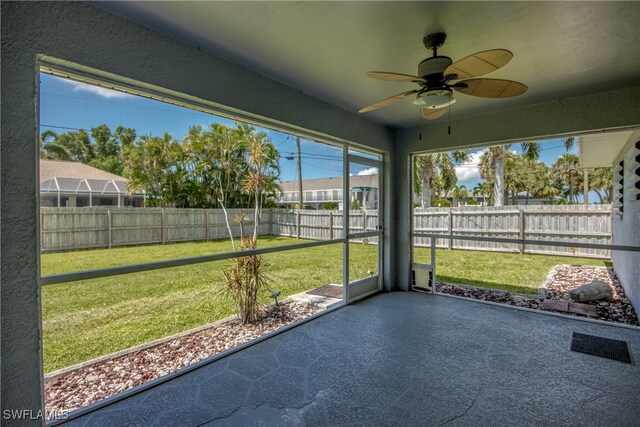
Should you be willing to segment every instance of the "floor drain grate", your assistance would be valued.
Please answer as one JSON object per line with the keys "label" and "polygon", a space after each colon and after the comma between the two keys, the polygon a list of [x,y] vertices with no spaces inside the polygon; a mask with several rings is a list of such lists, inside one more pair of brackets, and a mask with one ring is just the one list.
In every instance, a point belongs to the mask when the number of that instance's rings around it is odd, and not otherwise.
{"label": "floor drain grate", "polygon": [[626,341],[615,340],[591,335],[578,333],[574,332],[571,344],[571,351],[602,357],[626,363],[631,363],[631,359],[628,347]]}

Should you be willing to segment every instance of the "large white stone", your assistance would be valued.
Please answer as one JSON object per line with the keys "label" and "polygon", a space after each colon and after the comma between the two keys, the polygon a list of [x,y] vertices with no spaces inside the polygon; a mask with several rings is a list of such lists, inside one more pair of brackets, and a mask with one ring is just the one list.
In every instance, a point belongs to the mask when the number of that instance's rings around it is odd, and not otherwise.
{"label": "large white stone", "polygon": [[595,301],[603,299],[611,300],[613,296],[613,289],[609,284],[602,281],[595,280],[571,291],[570,294],[571,299],[578,302],[582,302]]}

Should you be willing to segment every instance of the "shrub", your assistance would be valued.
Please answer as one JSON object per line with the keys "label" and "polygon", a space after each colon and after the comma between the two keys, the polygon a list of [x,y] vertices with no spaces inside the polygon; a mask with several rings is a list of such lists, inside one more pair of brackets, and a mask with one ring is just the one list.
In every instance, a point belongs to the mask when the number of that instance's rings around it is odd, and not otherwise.
{"label": "shrub", "polygon": [[471,206],[475,206],[479,205],[479,202],[476,200],[472,200],[474,199],[467,201],[467,205]]}
{"label": "shrub", "polygon": [[434,206],[437,207],[451,207],[452,205],[450,201],[446,199],[439,199],[435,201]]}
{"label": "shrub", "polygon": [[327,202],[322,205],[322,209],[325,210],[335,210],[338,208],[338,204],[335,202]]}

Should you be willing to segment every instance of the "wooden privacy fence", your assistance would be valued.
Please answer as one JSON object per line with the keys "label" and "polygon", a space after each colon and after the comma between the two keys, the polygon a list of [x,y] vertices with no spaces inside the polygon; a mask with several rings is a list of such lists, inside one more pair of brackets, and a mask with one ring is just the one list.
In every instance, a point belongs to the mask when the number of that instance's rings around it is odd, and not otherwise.
{"label": "wooden privacy fence", "polygon": [[[41,208],[41,251],[52,251],[97,248],[109,248],[115,246],[137,245],[193,241],[203,241],[228,238],[227,227],[222,209],[136,208],[84,208]],[[240,226],[232,221],[235,215],[243,211],[248,218],[244,225],[245,234],[253,230],[253,210],[240,210],[228,209],[233,235],[240,236]],[[272,211],[264,210],[258,231],[260,235],[271,234]]]}
{"label": "wooden privacy fence", "polygon": [[[211,240],[229,238],[223,211],[218,209],[140,208],[84,208],[41,208],[41,251],[54,251],[99,248],[107,248],[121,246]],[[343,216],[341,211],[297,211],[264,209],[258,231],[260,235],[276,235],[315,240],[324,240],[342,237]],[[353,211],[350,215],[350,232],[377,230],[377,212]],[[245,234],[253,230],[253,209],[237,210],[228,210],[234,236],[240,236],[240,227],[232,221],[235,215],[243,211],[248,218],[244,226]],[[377,237],[369,237],[362,243],[377,244]]]}
{"label": "wooden privacy fence", "polygon": [[[228,234],[223,212],[219,209],[137,208],[95,208],[41,208],[41,247],[43,251],[53,251],[192,241],[203,241],[228,238]],[[436,233],[475,236],[588,243],[611,244],[611,205],[606,205],[536,206],[472,207],[415,209],[413,219],[415,232]],[[342,237],[343,215],[341,211],[311,211],[267,210],[262,212],[259,234],[285,236],[316,240],[326,240]],[[586,256],[591,257],[610,258],[610,251],[599,249],[566,248],[519,244],[437,239],[437,247],[455,249]],[[350,216],[350,232],[376,231],[378,223],[377,211],[351,211]],[[253,210],[228,210],[231,219],[241,211],[246,214],[245,233],[253,229]],[[415,246],[430,246],[429,238],[415,237]],[[240,236],[240,227],[232,221],[233,236]],[[367,237],[362,243],[377,244],[377,237]]]}
{"label": "wooden privacy fence", "polygon": [[[326,240],[342,237],[343,221],[343,211],[302,211],[274,210],[272,214],[273,222],[272,230],[274,235],[285,236],[316,240]],[[349,233],[376,231],[378,224],[378,216],[376,211],[370,211],[358,210],[350,212],[349,221]],[[377,237],[366,237],[366,243],[373,244],[377,244]],[[359,243],[363,240],[353,240]]]}
{"label": "wooden privacy fence", "polygon": [[[611,205],[571,205],[561,206],[534,205],[530,206],[509,206],[495,207],[475,206],[455,208],[414,209],[414,232],[434,233],[488,237],[605,244],[612,244],[611,233]],[[529,245],[444,239],[437,239],[436,246],[441,248],[562,255],[572,255],[588,257],[611,258],[610,250],[596,249],[553,247],[538,245]],[[417,246],[430,246],[429,238],[416,237],[413,242]]]}

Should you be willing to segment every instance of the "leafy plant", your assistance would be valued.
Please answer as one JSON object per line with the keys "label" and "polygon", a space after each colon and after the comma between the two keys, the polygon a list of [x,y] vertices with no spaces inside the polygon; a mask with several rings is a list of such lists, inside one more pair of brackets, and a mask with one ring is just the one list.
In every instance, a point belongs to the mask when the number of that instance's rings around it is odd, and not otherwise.
{"label": "leafy plant", "polygon": [[330,201],[332,202],[327,202],[322,205],[322,209],[325,210],[335,210],[338,208],[338,204],[336,202]]}
{"label": "leafy plant", "polygon": [[[231,260],[231,265],[228,271],[223,271],[225,281],[224,294],[233,304],[242,324],[256,323],[260,318],[261,312],[261,307],[258,301],[258,296],[263,294],[269,290],[271,280],[268,275],[264,272],[265,263],[261,255],[250,255],[237,257]],[[255,249],[257,248],[257,239],[254,235],[242,236],[241,243],[241,251]]]}

